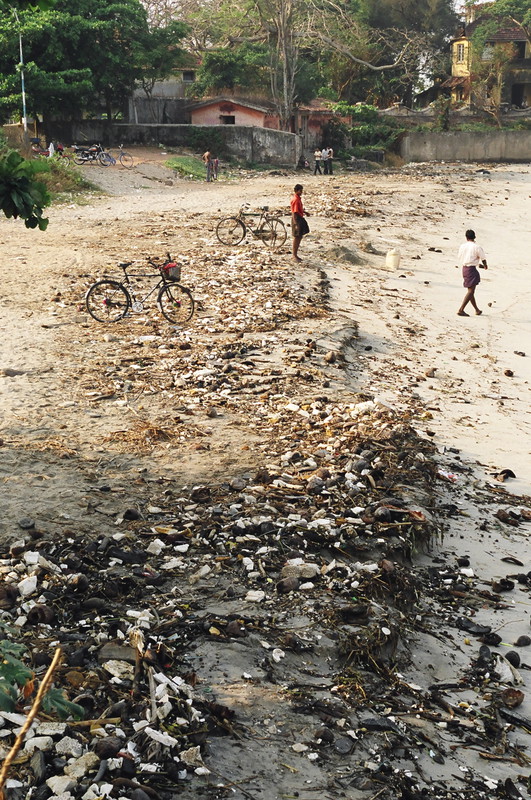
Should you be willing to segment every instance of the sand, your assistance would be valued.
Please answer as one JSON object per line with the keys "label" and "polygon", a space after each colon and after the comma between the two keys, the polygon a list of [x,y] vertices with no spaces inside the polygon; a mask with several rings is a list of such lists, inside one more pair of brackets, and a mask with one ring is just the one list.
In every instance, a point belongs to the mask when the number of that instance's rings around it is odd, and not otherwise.
{"label": "sand", "polygon": [[[301,244],[302,265],[291,264],[288,242],[283,253],[265,256],[261,244],[249,246],[249,259],[286,275],[286,284],[309,288],[325,280],[331,311],[323,318],[294,320],[277,328],[278,347],[270,357],[282,365],[282,353],[312,337],[321,349],[334,349],[345,332],[357,327],[357,336],[347,348],[347,368],[331,367],[331,390],[343,398],[361,391],[413,416],[417,431],[433,440],[446,460],[464,468],[455,472],[458,503],[464,513],[447,526],[444,540],[433,552],[419,556],[419,566],[466,553],[474,570],[486,583],[509,572],[501,557],[515,554],[529,571],[527,538],[531,526],[482,528],[486,508],[482,489],[498,485],[495,475],[505,468],[515,472],[502,486],[517,495],[531,495],[531,416],[529,412],[531,369],[531,276],[527,263],[531,247],[529,222],[531,168],[527,165],[415,165],[393,173],[318,176],[287,172],[202,185],[175,178],[162,167],[160,154],[141,151],[142,161],[132,173],[118,169],[84,168],[109,193],[81,205],[68,201],[50,210],[50,228],[44,233],[26,230],[19,222],[0,219],[3,272],[1,281],[0,404],[3,419],[0,476],[3,486],[2,542],[21,537],[19,522],[23,517],[37,518],[40,527],[59,536],[66,525],[91,535],[115,530],[113,514],[136,501],[135,476],[169,474],[185,483],[213,481],[242,472],[264,459],[259,433],[249,430],[244,451],[234,418],[226,414],[211,430],[211,420],[195,419],[197,438],[209,435],[210,447],[197,450],[191,441],[142,451],[116,445],[116,431],[132,430],[139,419],[161,425],[168,417],[168,399],[162,393],[120,400],[97,400],[110,367],[127,348],[135,355],[135,335],[157,332],[151,316],[110,331],[91,320],[83,310],[83,291],[111,263],[169,249],[185,264],[207,306],[183,337],[208,336],[204,321],[216,293],[201,270],[201,253],[223,251],[212,231],[222,213],[236,211],[243,201],[285,209],[293,183],[301,181],[312,234]],[[456,635],[454,659],[448,660],[448,644],[437,651],[431,639],[418,641],[416,663],[407,679],[424,685],[457,677],[478,648]],[[476,294],[483,316],[458,317],[456,313],[464,293],[460,271],[455,268],[456,252],[467,228],[473,227],[490,263]],[[503,613],[482,609],[480,621],[502,627],[508,642],[529,629],[528,595],[518,595]],[[96,515],[91,506],[94,486],[107,482],[116,490]],[[390,248],[401,250],[399,269],[387,269],[385,255]],[[503,763],[483,767],[485,774],[502,778],[510,767]],[[441,779],[456,767],[453,761],[440,769]],[[474,757],[469,751],[454,758],[468,764]],[[531,718],[528,701],[519,710]]]}

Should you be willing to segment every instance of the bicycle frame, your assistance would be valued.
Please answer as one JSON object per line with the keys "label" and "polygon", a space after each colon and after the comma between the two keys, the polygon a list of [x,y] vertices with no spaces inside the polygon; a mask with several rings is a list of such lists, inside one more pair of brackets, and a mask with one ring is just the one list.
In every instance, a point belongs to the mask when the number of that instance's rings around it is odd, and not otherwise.
{"label": "bicycle frame", "polygon": [[[128,269],[134,262],[123,263],[119,264],[124,273],[124,278],[123,283],[127,290],[131,296],[133,311],[138,312],[142,311],[145,303],[155,292],[159,292],[163,285],[172,285],[172,282],[168,280],[155,263],[147,261],[158,272],[141,272],[129,273]],[[144,297],[136,296],[132,281],[136,278],[158,278],[157,282],[148,292]]]}
{"label": "bicycle frame", "polygon": [[[241,206],[240,209],[235,217],[241,221],[246,231],[250,231],[255,238],[259,239],[261,238],[258,232],[263,224],[268,220],[278,218],[280,214],[270,214],[268,206],[261,207],[259,211],[253,212],[245,210],[249,208],[249,204],[246,203]],[[258,217],[258,220],[253,228],[246,219],[247,218]]]}

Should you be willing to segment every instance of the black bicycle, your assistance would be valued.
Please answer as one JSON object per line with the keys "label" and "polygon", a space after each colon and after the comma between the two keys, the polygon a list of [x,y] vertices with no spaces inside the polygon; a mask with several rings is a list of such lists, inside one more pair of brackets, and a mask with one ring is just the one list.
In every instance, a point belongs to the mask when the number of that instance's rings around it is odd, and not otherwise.
{"label": "black bicycle", "polygon": [[[139,313],[143,312],[145,303],[156,291],[159,310],[170,323],[180,325],[190,320],[193,315],[195,305],[191,290],[179,283],[181,276],[181,267],[174,262],[169,254],[162,265],[148,258],[147,263],[157,271],[148,273],[127,271],[136,262],[124,262],[119,264],[124,273],[124,280],[105,278],[94,283],[87,291],[85,298],[86,309],[93,318],[99,322],[117,322],[125,317],[130,310]],[[144,296],[138,296],[137,292],[146,290],[141,286],[135,291],[133,281],[143,284],[145,279],[159,278],[157,282]]]}
{"label": "black bicycle", "polygon": [[[285,243],[287,236],[285,225],[277,213],[270,213],[267,206],[261,207],[259,212],[248,212],[249,204],[243,204],[236,215],[224,218],[219,221],[216,228],[216,235],[220,243],[231,246],[236,246],[242,242],[249,230],[255,238],[260,240],[273,249],[280,248]],[[258,217],[258,221],[254,224],[253,217]]]}

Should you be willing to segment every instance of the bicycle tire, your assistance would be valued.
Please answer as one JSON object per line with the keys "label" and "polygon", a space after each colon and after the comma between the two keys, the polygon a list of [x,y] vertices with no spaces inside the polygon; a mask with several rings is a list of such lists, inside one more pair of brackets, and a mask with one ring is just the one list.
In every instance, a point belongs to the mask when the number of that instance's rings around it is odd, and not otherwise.
{"label": "bicycle tire", "polygon": [[241,243],[246,234],[246,228],[243,222],[236,217],[228,217],[221,219],[216,228],[216,236],[221,243],[230,246],[235,246]]}
{"label": "bicycle tire", "polygon": [[258,228],[254,231],[254,235],[265,244],[272,249],[276,246],[276,242],[275,231],[271,220],[265,218],[260,224]]}
{"label": "bicycle tire", "polygon": [[157,304],[162,314],[170,323],[178,325],[189,321],[193,316],[195,304],[190,290],[178,283],[167,283],[162,286],[157,297]]}
{"label": "bicycle tire", "polygon": [[134,165],[134,159],[130,154],[126,152],[121,152],[119,158],[121,166],[127,169],[131,169]]}
{"label": "bicycle tire", "polygon": [[129,292],[120,282],[108,279],[104,279],[93,284],[88,290],[85,299],[86,308],[89,314],[98,322],[117,322],[125,316],[131,306],[131,298]]}
{"label": "bicycle tire", "polygon": [[115,161],[111,155],[107,152],[103,151],[103,152],[98,153],[98,161],[101,166],[107,167],[112,165]]}
{"label": "bicycle tire", "polygon": [[[273,249],[277,249],[283,246],[287,237],[287,232],[283,221],[278,218],[268,218],[264,221],[268,224],[267,232],[263,238],[264,242]],[[266,234],[270,232],[270,237]]]}
{"label": "bicycle tire", "polygon": [[88,159],[78,154],[74,154],[73,159],[74,163],[79,166],[84,164],[88,162]]}

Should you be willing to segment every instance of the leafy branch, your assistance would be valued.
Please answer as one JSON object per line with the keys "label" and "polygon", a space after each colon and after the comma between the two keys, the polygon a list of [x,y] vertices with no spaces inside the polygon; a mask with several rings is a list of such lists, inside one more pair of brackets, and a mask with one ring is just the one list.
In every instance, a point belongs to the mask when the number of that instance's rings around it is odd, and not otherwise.
{"label": "leafy branch", "polygon": [[38,228],[43,231],[48,226],[48,219],[42,216],[43,209],[50,204],[51,198],[44,184],[34,177],[42,167],[38,164],[28,161],[15,151],[11,151],[0,157],[0,209],[7,218],[19,218],[23,219],[27,228]]}

